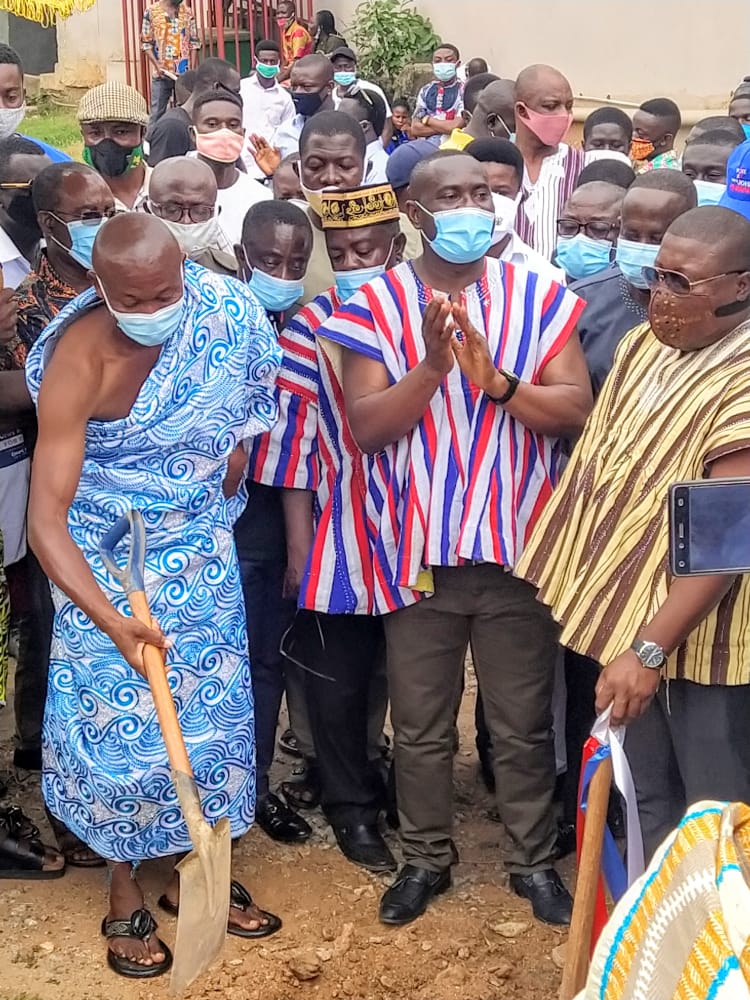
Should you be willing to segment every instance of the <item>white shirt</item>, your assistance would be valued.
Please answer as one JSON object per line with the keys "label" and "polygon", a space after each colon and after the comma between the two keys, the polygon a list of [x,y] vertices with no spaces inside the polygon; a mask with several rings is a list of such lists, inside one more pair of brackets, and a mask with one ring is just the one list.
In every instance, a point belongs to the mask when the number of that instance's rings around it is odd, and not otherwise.
{"label": "white shirt", "polygon": [[[271,146],[276,145],[275,140],[276,133],[280,126],[294,117],[294,105],[289,91],[274,81],[273,86],[265,87],[258,81],[258,77],[255,73],[240,82],[240,92],[243,102],[243,123],[248,141],[253,134],[260,135],[268,141]],[[251,152],[247,149],[241,155],[249,176],[261,179],[265,177],[258,167]]]}
{"label": "white shirt", "polygon": [[510,240],[499,258],[501,261],[508,262],[514,265],[524,267],[528,270],[549,278],[565,286],[566,278],[564,270],[555,266],[545,257],[522,240],[517,233],[513,232]]}
{"label": "white shirt", "polygon": [[229,188],[217,190],[217,205],[220,209],[218,219],[220,225],[232,246],[241,241],[242,228],[245,216],[249,208],[260,201],[273,199],[273,195],[271,190],[242,172],[238,172],[238,177]]}
{"label": "white shirt", "polygon": [[280,150],[282,158],[299,152],[299,139],[306,120],[302,115],[294,115],[292,118],[284,122],[276,132],[274,145]]}
{"label": "white shirt", "polygon": [[384,148],[381,139],[379,138],[367,144],[366,151],[366,171],[364,184],[373,184],[388,183],[386,171],[386,167],[389,157]]}
{"label": "white shirt", "polygon": [[[392,113],[388,100],[383,90],[378,85],[362,79],[358,79],[356,83],[361,89],[370,91],[378,94],[385,104],[386,114],[389,118]],[[332,95],[335,109],[338,110],[340,104],[343,99],[338,93],[338,88],[334,86],[334,90]]]}
{"label": "white shirt", "polygon": [[2,265],[2,274],[4,286],[8,288],[16,288],[30,272],[31,268],[29,263],[21,253],[6,232],[0,228],[0,265]]}

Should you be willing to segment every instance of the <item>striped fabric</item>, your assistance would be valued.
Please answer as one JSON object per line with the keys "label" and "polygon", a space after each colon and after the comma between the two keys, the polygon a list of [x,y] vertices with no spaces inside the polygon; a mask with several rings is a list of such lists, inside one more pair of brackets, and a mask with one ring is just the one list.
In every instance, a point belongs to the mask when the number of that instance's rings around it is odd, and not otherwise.
{"label": "striped fabric", "polygon": [[340,304],[335,292],[331,289],[297,312],[278,338],[284,355],[277,382],[280,414],[274,429],[256,440],[250,460],[250,477],[255,481],[273,486],[315,491],[316,533],[300,589],[299,607],[333,614],[346,613],[369,614],[374,612],[372,559],[366,531],[362,458],[343,415],[343,399],[340,377],[340,347],[331,343],[321,343],[315,332]]}
{"label": "striped fabric", "polygon": [[[365,456],[367,519],[374,549],[376,607],[381,613],[415,601],[414,589],[422,589],[423,569],[432,566],[454,566],[467,559],[513,566],[556,480],[558,441],[532,433],[468,382],[455,364],[420,421],[410,433],[375,456]],[[482,279],[461,293],[472,323],[487,335],[495,365],[514,371],[523,381],[537,381],[546,364],[559,353],[572,333],[584,303],[557,283],[531,272],[487,258]],[[421,328],[422,315],[434,292],[420,282],[408,261],[362,288],[321,327],[319,335],[383,363],[392,382],[398,381],[425,357]]]}
{"label": "striped fabric", "polygon": [[663,843],[647,872],[631,887],[615,909],[595,949],[586,987],[577,1000],[750,1000],[750,888],[746,879],[750,864],[750,807],[744,804],[705,801],[692,806],[675,832]]}
{"label": "striped fabric", "polygon": [[[685,354],[659,343],[646,323],[627,334],[617,350],[614,366],[558,488],[544,511],[516,572],[540,588],[540,596],[563,626],[562,643],[605,664],[625,651],[668,594],[668,487],[676,481],[703,478],[712,460],[750,446],[750,323],[743,324],[711,347]],[[740,576],[728,594],[669,660],[665,675],[705,684],[746,684],[750,682],[750,577]]]}
{"label": "striped fabric", "polygon": [[517,212],[515,230],[520,238],[550,261],[557,244],[556,223],[566,202],[572,193],[584,164],[584,152],[561,143],[556,153],[543,160],[539,177],[536,182],[532,183],[525,168],[522,189],[522,199]]}

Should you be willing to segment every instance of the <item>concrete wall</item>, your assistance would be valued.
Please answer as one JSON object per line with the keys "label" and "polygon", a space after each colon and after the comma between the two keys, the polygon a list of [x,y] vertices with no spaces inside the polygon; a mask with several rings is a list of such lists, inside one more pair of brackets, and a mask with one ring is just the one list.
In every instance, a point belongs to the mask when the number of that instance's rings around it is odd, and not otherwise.
{"label": "concrete wall", "polygon": [[[463,59],[485,56],[495,73],[513,79],[524,66],[540,61],[557,66],[569,77],[575,94],[638,103],[649,97],[670,96],[684,109],[724,107],[730,92],[744,74],[750,74],[750,6],[746,0],[556,0],[414,0],[418,10],[431,18],[439,36],[459,46]],[[346,26],[358,0],[328,0],[326,4],[336,14],[339,28]]]}
{"label": "concrete wall", "polygon": [[110,79],[124,79],[124,62],[120,0],[97,0],[94,6],[85,12],[73,14],[70,18],[60,21],[57,28],[58,60],[53,80],[47,82],[59,88],[88,88]]}

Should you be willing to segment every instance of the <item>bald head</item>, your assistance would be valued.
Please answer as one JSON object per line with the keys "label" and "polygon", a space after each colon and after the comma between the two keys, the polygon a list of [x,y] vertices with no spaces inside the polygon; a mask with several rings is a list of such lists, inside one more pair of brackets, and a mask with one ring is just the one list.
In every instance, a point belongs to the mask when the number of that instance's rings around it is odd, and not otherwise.
{"label": "bald head", "polygon": [[545,64],[534,64],[522,70],[515,83],[515,100],[522,102],[537,111],[536,105],[540,94],[546,91],[554,93],[562,92],[568,94],[572,100],[572,91],[569,81],[560,71],[553,67]]}
{"label": "bald head", "polygon": [[[491,83],[481,91],[477,104],[476,113],[490,119],[494,120],[501,119],[511,134],[515,129],[515,83],[511,80],[501,79]],[[499,132],[493,127],[491,120],[487,122],[492,130],[491,134],[501,138],[508,137],[501,125]]]}
{"label": "bald head", "polygon": [[750,222],[742,215],[729,209],[717,206],[705,206],[692,209],[679,216],[670,226],[665,237],[665,243],[668,237],[696,242],[711,250],[712,266],[734,270],[750,270]]}
{"label": "bald head", "polygon": [[148,214],[134,213],[122,213],[104,223],[95,240],[93,251],[93,268],[99,285],[106,293],[109,302],[114,311],[149,313],[178,300],[183,288],[183,256],[177,241],[162,221]]}
{"label": "bald head", "polygon": [[161,204],[172,202],[200,203],[214,206],[217,196],[217,185],[214,173],[205,162],[196,157],[171,157],[160,162],[152,171],[149,184],[149,200],[153,203]]}

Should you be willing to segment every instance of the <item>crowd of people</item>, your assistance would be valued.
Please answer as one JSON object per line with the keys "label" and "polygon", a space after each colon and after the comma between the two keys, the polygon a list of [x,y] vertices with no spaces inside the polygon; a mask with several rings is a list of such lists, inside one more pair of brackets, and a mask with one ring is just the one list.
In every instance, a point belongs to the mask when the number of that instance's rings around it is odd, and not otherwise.
{"label": "crowd of people", "polygon": [[[113,81],[88,90],[78,105],[83,163],[19,133],[25,111],[23,68],[15,51],[0,45],[0,417],[0,701],[4,701],[10,638],[15,642],[15,767],[42,771],[42,791],[57,845],[47,847],[13,804],[0,808],[0,878],[59,877],[67,866],[110,867],[107,962],[121,976],[159,976],[172,962],[135,878],[139,862],[189,850],[144,670],[144,644],[162,648],[204,810],[211,822],[228,816],[235,839],[256,825],[281,844],[302,843],[313,833],[303,813],[320,806],[346,859],[370,871],[396,874],[379,903],[383,924],[408,924],[449,888],[458,853],[453,837],[453,765],[467,651],[477,674],[476,739],[480,768],[507,834],[510,886],[547,924],[568,925],[573,901],[554,864],[572,850],[581,749],[598,711],[625,725],[648,857],[697,799],[750,802],[750,761],[743,734],[750,703],[750,604],[745,577],[669,578],[666,491],[677,480],[750,474],[750,82],[739,83],[726,112],[701,119],[682,141],[680,109],[668,98],[647,99],[631,116],[613,105],[589,112],[580,144],[566,141],[573,125],[573,90],[558,68],[537,64],[506,80],[446,42],[435,48],[431,79],[414,97],[393,96],[359,76],[357,57],[325,10],[308,31],[289,0],[279,2],[279,40],[260,40],[249,77],[217,57],[196,63],[197,34],[187,3],[159,0],[146,10],[141,41],[153,73],[150,106],[136,89]],[[108,528],[130,508],[141,509],[147,526],[146,582],[153,626],[135,620],[97,549]],[[282,922],[234,881],[228,932],[253,939],[277,932]],[[291,726],[279,739],[298,764],[278,789],[269,784],[283,697]],[[180,906],[176,873],[159,903],[170,914]],[[398,863],[383,833],[384,819],[400,832]]]}

